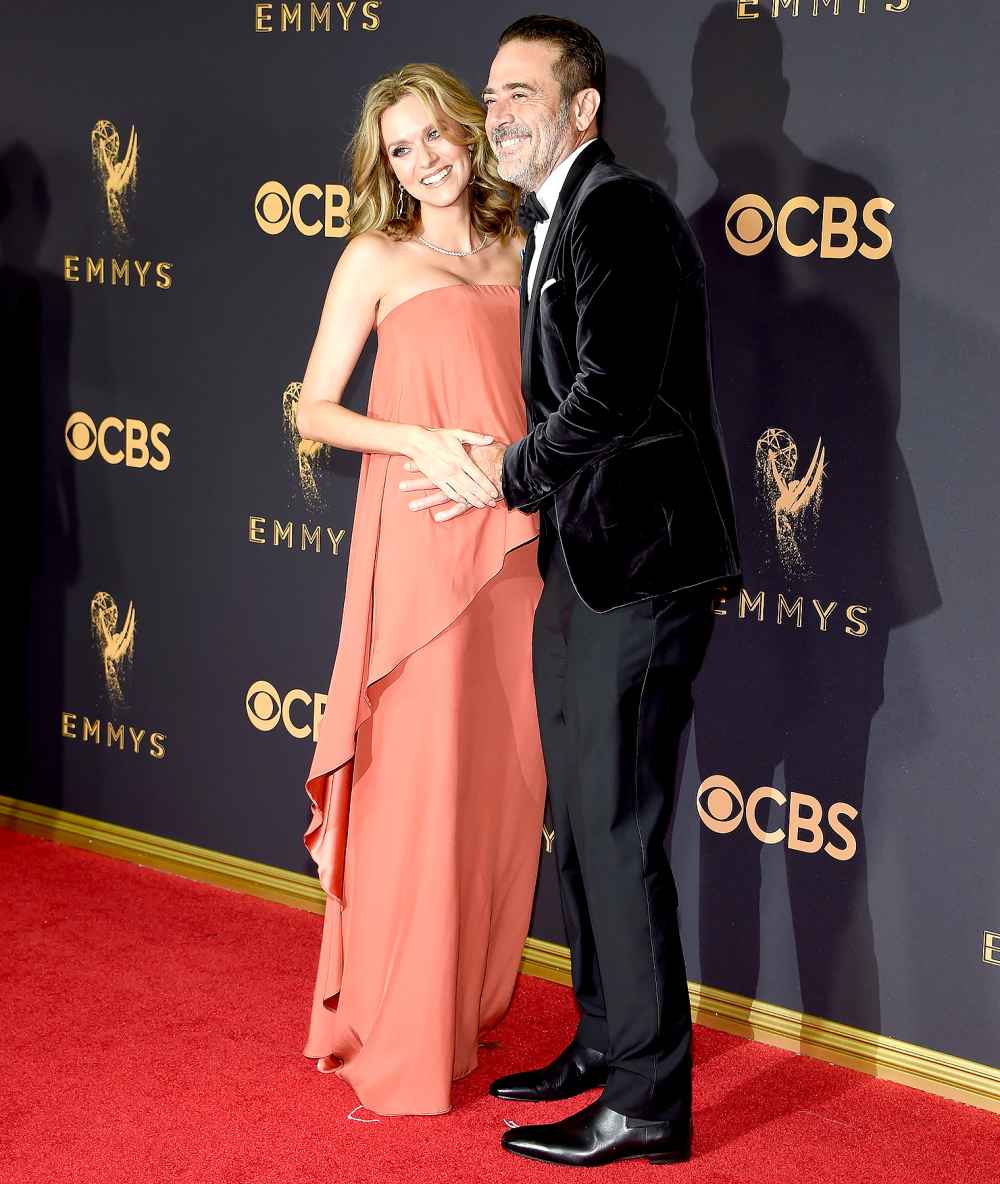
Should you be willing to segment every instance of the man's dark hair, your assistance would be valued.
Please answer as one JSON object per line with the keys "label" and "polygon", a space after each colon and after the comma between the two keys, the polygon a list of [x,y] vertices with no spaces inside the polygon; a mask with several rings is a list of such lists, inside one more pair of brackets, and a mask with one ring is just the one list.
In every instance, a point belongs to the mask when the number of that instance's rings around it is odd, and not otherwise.
{"label": "man's dark hair", "polygon": [[553,67],[553,72],[560,85],[561,100],[565,103],[581,90],[592,88],[598,91],[603,105],[606,83],[606,56],[601,42],[589,29],[569,19],[545,15],[531,15],[513,22],[500,35],[498,47],[513,40],[547,41],[561,51]]}

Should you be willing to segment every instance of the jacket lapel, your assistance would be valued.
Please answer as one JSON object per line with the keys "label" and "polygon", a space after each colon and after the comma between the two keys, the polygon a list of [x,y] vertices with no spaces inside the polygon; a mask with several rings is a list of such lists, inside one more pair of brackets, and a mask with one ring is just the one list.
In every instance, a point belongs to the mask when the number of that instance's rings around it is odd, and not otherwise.
{"label": "jacket lapel", "polygon": [[549,264],[568,211],[581,184],[594,165],[603,160],[614,159],[614,154],[604,140],[599,137],[584,150],[573,163],[560,191],[556,206],[551,217],[537,266],[531,298],[527,302],[527,308],[522,310],[522,390],[527,398],[530,388],[529,382],[533,340],[538,317],[539,295],[547,275]]}

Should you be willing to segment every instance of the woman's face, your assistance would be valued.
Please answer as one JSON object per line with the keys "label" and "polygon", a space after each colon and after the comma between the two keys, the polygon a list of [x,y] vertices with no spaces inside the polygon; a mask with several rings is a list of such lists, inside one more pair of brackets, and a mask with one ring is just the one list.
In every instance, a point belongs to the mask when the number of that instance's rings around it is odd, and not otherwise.
{"label": "woman's face", "polygon": [[457,139],[460,129],[443,115],[433,113],[417,96],[407,95],[384,112],[381,118],[382,139],[392,170],[399,182],[415,200],[439,207],[451,205],[464,192],[471,180],[472,170],[469,148],[446,138],[446,133]]}

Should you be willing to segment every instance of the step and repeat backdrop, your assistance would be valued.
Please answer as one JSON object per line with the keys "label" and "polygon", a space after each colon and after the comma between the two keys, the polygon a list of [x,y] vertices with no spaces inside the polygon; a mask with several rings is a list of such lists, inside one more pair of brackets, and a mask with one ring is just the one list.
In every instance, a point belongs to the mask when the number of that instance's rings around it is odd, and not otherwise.
{"label": "step and repeat backdrop", "polygon": [[[569,0],[559,11],[594,28],[610,53],[606,135],[619,157],[666,186],[693,223],[708,265],[718,392],[746,558],[746,590],[717,609],[716,638],[698,687],[671,837],[691,979],[986,1063],[1000,1064],[1000,827],[996,584],[998,285],[996,66],[1000,10],[986,0],[667,0]],[[7,419],[9,597],[25,696],[13,719],[13,795],[296,871],[312,871],[300,840],[308,812],[303,788],[338,639],[358,469],[356,455],[300,447],[293,412],[324,294],[348,233],[347,143],[363,89],[379,74],[409,61],[436,60],[480,90],[501,28],[528,9],[506,0],[482,10],[454,0],[352,0],[340,4],[44,2],[6,12],[0,45],[0,298]],[[563,941],[549,828],[544,829],[533,934]],[[369,344],[345,401],[364,410],[375,343]],[[620,251],[643,250],[622,225]]]}

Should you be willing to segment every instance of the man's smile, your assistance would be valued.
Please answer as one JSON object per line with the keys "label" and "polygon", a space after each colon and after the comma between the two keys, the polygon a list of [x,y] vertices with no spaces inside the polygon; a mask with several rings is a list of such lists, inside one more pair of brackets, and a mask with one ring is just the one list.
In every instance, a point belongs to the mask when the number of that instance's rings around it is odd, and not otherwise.
{"label": "man's smile", "polygon": [[498,155],[503,155],[510,154],[517,151],[531,140],[531,135],[528,133],[519,133],[521,134],[510,135],[500,138],[494,140],[495,149]]}

